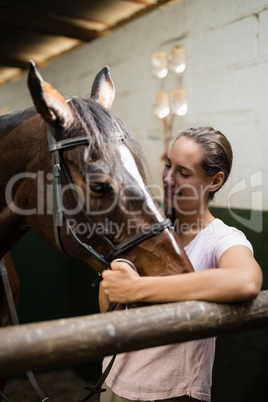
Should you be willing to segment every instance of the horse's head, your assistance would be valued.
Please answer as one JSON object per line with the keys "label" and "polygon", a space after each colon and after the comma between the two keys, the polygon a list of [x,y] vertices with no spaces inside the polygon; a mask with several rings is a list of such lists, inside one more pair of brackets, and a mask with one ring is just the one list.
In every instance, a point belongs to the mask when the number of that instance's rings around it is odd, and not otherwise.
{"label": "horse's head", "polygon": [[[141,149],[128,129],[110,110],[114,97],[115,91],[108,67],[103,68],[95,78],[90,98],[73,98],[67,102],[51,85],[45,83],[32,62],[29,73],[28,84],[36,108],[48,125],[48,133],[49,149],[52,155],[50,174],[46,174],[48,187],[52,188],[51,183],[52,171],[54,176],[53,198],[46,193],[47,202],[52,204],[47,209],[54,210],[54,230],[51,234],[53,244],[69,255],[82,258],[99,271],[105,262],[120,257],[129,259],[135,264],[142,275],[164,275],[179,272],[189,272],[192,268],[174,232],[167,221],[161,209],[146,186]],[[52,228],[51,216],[48,227]]]}

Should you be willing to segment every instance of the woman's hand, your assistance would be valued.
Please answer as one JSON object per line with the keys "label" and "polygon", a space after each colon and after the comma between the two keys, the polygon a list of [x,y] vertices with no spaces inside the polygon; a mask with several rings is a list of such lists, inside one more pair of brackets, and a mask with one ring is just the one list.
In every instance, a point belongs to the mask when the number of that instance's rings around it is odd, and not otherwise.
{"label": "woman's hand", "polygon": [[103,271],[102,275],[103,279],[101,284],[104,292],[108,297],[110,301],[124,304],[137,301],[137,291],[139,288],[139,283],[140,277],[137,272],[133,270],[131,266],[125,262],[116,261],[116,260],[111,263],[111,270],[107,270]]}

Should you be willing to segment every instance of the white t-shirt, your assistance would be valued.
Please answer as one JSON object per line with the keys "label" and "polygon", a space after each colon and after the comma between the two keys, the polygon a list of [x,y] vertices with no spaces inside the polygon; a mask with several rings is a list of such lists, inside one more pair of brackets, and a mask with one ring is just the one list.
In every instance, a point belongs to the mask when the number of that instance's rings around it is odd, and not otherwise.
{"label": "white t-shirt", "polygon": [[[215,337],[199,340],[141,350],[117,355],[115,362],[106,380],[107,385],[118,395],[131,400],[152,401],[177,397],[187,395],[200,400],[210,401],[210,395],[212,379],[212,370],[215,353]],[[184,248],[196,272],[197,271],[219,267],[219,260],[224,251],[233,246],[238,245],[246,246],[253,252],[251,245],[243,233],[235,228],[227,226],[220,219],[215,219]],[[109,356],[103,360],[103,371],[110,360]]]}

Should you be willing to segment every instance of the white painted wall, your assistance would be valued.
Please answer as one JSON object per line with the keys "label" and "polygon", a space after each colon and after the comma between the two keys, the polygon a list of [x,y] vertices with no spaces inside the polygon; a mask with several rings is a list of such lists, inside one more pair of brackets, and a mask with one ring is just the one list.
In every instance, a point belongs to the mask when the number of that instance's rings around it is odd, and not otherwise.
{"label": "white painted wall", "polygon": [[[118,30],[111,35],[97,40],[76,50],[41,70],[42,76],[66,96],[89,94],[94,75],[106,64],[110,66],[117,93],[113,109],[129,126],[138,136],[149,162],[150,170],[149,182],[161,186],[161,174],[163,163],[159,160],[163,150],[162,122],[153,115],[152,108],[154,93],[163,90],[169,90],[175,87],[183,86],[187,91],[189,107],[187,115],[176,119],[174,135],[185,128],[210,125],[222,131],[229,139],[232,144],[234,153],[234,167],[230,178],[217,197],[215,205],[236,207],[268,210],[268,178],[267,163],[268,141],[268,0],[181,0],[145,16]],[[182,75],[169,75],[165,80],[158,80],[151,75],[150,66],[150,57],[155,51],[166,50],[177,44],[186,46],[187,68]],[[22,109],[32,104],[27,88],[25,75],[20,81],[8,84],[0,89],[0,111]]]}

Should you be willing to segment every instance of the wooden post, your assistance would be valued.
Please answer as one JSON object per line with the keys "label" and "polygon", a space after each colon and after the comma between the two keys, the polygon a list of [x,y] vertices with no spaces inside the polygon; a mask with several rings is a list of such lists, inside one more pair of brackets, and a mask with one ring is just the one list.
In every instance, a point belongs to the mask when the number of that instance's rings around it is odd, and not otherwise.
{"label": "wooden post", "polygon": [[198,301],[163,304],[110,313],[87,316],[2,328],[0,332],[0,375],[7,375],[31,370],[49,368],[83,362],[103,357],[107,355],[162,345],[215,336],[245,330],[259,328],[268,326],[268,291],[262,291],[254,301],[234,304],[222,304]]}

